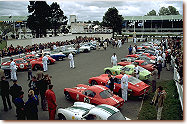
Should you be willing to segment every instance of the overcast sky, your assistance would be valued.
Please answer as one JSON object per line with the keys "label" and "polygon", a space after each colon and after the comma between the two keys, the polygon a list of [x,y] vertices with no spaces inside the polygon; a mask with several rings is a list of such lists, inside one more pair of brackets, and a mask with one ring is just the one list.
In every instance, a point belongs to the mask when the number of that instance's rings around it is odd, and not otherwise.
{"label": "overcast sky", "polygon": [[[173,6],[178,10],[180,14],[183,14],[183,1],[181,0],[174,1],[168,0],[140,0],[112,0],[63,0],[59,1],[55,0],[60,6],[66,16],[69,18],[69,15],[76,15],[78,21],[86,21],[91,20],[91,21],[95,20],[102,21],[102,18],[107,10],[111,7],[116,7],[121,15],[124,16],[142,16],[146,14],[153,9],[157,11],[158,14],[159,9],[164,6],[164,7]],[[29,6],[29,1],[23,0],[21,1],[0,1],[0,16],[11,16],[9,15],[16,16],[25,16],[29,15],[27,8],[28,4]],[[56,2],[53,0],[51,0],[46,2],[50,5],[52,2]]]}

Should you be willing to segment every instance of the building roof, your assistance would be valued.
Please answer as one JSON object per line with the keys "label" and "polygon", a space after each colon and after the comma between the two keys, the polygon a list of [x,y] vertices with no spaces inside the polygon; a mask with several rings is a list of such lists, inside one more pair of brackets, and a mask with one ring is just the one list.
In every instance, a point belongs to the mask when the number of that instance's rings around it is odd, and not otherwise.
{"label": "building roof", "polygon": [[0,16],[0,22],[6,21],[9,22],[18,22],[27,21],[28,16]]}
{"label": "building roof", "polygon": [[135,20],[181,20],[182,19],[183,21],[183,15],[169,15],[165,16],[124,16],[124,20],[130,20],[128,21]]}

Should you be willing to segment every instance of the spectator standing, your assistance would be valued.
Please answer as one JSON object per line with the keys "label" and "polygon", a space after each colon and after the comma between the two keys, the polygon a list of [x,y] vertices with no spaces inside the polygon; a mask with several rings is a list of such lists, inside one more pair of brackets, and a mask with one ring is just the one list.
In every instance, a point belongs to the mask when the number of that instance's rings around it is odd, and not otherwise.
{"label": "spectator standing", "polygon": [[118,43],[118,47],[121,48],[122,44],[121,40],[119,38]]}
{"label": "spectator standing", "polygon": [[106,50],[107,46],[107,41],[104,41],[104,50]]}
{"label": "spectator standing", "polygon": [[11,80],[17,80],[16,72],[17,68],[15,63],[11,57],[10,61],[11,61],[10,65],[11,75]]}
{"label": "spectator standing", "polygon": [[166,55],[164,51],[162,54],[163,61],[162,64],[163,69],[165,67],[166,61]]}
{"label": "spectator standing", "polygon": [[17,120],[25,120],[25,116],[24,105],[23,96],[24,92],[22,91],[21,90],[18,94],[18,96],[14,101],[16,108],[17,116]]}
{"label": "spectator standing", "polygon": [[129,55],[133,54],[132,53],[132,49],[131,44],[128,49],[129,51]]}
{"label": "spectator standing", "polygon": [[4,109],[4,111],[8,111],[7,103],[8,103],[9,109],[13,109],[12,108],[9,96],[9,83],[10,82],[6,81],[5,76],[2,76],[1,78],[0,85],[1,93],[0,93],[2,98]]}
{"label": "spectator standing", "polygon": [[157,74],[158,76],[158,71],[156,67],[156,66],[153,67],[154,69],[151,74],[153,79],[152,80],[152,92],[155,92],[156,90],[156,78],[158,77]]}
{"label": "spectator standing", "polygon": [[136,45],[136,37],[134,37],[134,42]]}
{"label": "spectator standing", "polygon": [[47,63],[48,59],[46,55],[44,55],[42,59],[44,72],[46,72],[48,70]]}
{"label": "spectator standing", "polygon": [[14,80],[13,83],[14,83],[10,88],[10,94],[12,97],[12,101],[14,104],[15,99],[20,96],[19,95],[20,91],[22,91],[22,87],[17,84],[17,80]]}
{"label": "spectator standing", "polygon": [[48,102],[48,106],[49,116],[49,120],[54,120],[55,118],[56,108],[57,106],[56,101],[56,97],[54,91],[52,90],[53,86],[53,84],[52,86],[50,83],[49,88],[46,92],[45,94],[47,102]]}
{"label": "spectator standing", "polygon": [[135,63],[134,72],[136,78],[139,79],[139,76],[140,70],[137,63]]}
{"label": "spectator standing", "polygon": [[166,57],[166,63],[167,71],[170,71],[170,67],[171,59],[171,54],[169,53]]}
{"label": "spectator standing", "polygon": [[38,84],[38,82],[35,76],[33,76],[31,81],[30,81],[28,85],[30,89],[28,90],[33,90],[35,94],[35,95],[39,95]]}
{"label": "spectator standing", "polygon": [[132,53],[135,54],[136,52],[136,50],[135,45],[132,50]]}
{"label": "spectator standing", "polygon": [[29,81],[32,77],[32,69],[31,71],[32,66],[29,60],[28,62],[28,66],[27,64],[28,72],[28,79]]}
{"label": "spectator standing", "polygon": [[38,110],[37,106],[39,103],[39,101],[37,95],[34,95],[34,91],[32,90],[30,90],[28,94],[28,100],[25,104],[24,108],[27,120],[38,120]]}
{"label": "spectator standing", "polygon": [[44,75],[42,70],[38,70],[36,73],[36,76],[37,80],[42,80],[42,79]]}
{"label": "spectator standing", "polygon": [[0,79],[2,76],[6,76],[5,75],[3,68],[2,70],[0,65],[0,67]]}
{"label": "spectator standing", "polygon": [[68,56],[69,61],[70,65],[70,68],[75,68],[74,63],[73,54],[71,52]]}
{"label": "spectator standing", "polygon": [[115,53],[114,53],[112,57],[111,58],[111,62],[113,66],[117,66],[117,57]]}
{"label": "spectator standing", "polygon": [[160,79],[160,75],[162,70],[162,65],[161,60],[159,60],[157,66],[158,74],[158,78],[156,79]]}
{"label": "spectator standing", "polygon": [[157,115],[157,120],[160,120],[161,119],[161,115],[163,107],[164,101],[166,97],[166,93],[164,89],[163,91],[163,87],[159,86],[156,91],[154,96],[152,100],[152,104],[156,105]]}
{"label": "spectator standing", "polygon": [[113,77],[109,74],[108,76],[109,78],[108,85],[109,83],[109,88],[112,92],[113,94],[114,85],[114,81]]}
{"label": "spectator standing", "polygon": [[120,73],[124,75],[123,76],[121,79],[121,87],[122,97],[124,100],[125,103],[127,101],[128,91],[128,76],[123,72]]}

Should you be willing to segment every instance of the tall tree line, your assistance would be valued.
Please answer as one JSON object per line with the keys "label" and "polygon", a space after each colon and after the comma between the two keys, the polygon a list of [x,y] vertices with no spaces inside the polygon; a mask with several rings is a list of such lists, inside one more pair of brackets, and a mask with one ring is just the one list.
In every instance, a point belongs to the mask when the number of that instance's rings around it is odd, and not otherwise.
{"label": "tall tree line", "polygon": [[55,37],[57,34],[57,30],[59,30],[60,26],[64,25],[64,27],[67,23],[67,17],[65,16],[64,15],[63,11],[61,10],[59,5],[55,2],[54,2],[50,5],[47,4],[46,1],[30,1],[30,5],[28,5],[28,12],[32,14],[30,15],[29,15],[27,20],[27,24],[29,28],[30,29],[31,29],[33,34],[36,35],[37,39],[39,37],[45,36],[46,38],[47,33],[47,29],[54,29],[54,33]]}

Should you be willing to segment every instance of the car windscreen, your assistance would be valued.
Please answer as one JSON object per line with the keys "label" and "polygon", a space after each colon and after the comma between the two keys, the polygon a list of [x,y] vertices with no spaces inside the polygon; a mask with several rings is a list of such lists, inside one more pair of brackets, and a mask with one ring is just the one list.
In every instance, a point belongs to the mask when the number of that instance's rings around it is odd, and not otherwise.
{"label": "car windscreen", "polygon": [[109,117],[108,118],[107,120],[126,120],[123,115],[122,115],[120,111],[119,111],[115,113]]}
{"label": "car windscreen", "polygon": [[128,78],[128,82],[129,82],[134,85],[142,81],[132,76]]}
{"label": "car windscreen", "polygon": [[124,71],[130,71],[131,68],[125,67],[123,67],[119,70]]}
{"label": "car windscreen", "polygon": [[110,90],[110,89],[106,90],[105,90],[101,92],[100,93],[101,98],[104,99],[109,98],[113,96],[113,94]]}

